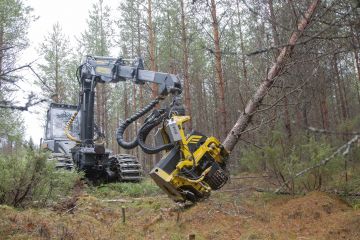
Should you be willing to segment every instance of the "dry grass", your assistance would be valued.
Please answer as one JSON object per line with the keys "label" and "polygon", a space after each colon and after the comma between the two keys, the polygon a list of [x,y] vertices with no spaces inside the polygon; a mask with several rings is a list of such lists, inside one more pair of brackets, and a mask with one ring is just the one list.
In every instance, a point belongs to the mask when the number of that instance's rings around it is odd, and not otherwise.
{"label": "dry grass", "polygon": [[[215,192],[211,198],[187,209],[180,208],[165,196],[156,196],[137,198],[126,197],[124,201],[105,202],[95,196],[83,194],[79,197],[72,211],[62,211],[50,209],[37,209],[19,210],[4,206],[0,206],[0,239],[157,239],[188,239],[189,234],[195,234],[197,239],[339,239],[360,239],[360,210],[355,210],[338,198],[319,192],[314,192],[304,196],[295,198],[287,197],[270,197],[261,193],[247,192],[241,193],[226,190],[242,187],[232,183],[222,192]],[[122,205],[126,208],[126,222],[122,223],[121,210]]]}

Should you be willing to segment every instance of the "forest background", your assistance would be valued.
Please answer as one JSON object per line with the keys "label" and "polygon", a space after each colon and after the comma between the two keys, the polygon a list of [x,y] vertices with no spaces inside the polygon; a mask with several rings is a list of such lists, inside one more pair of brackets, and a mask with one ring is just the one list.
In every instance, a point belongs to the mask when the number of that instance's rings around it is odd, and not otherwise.
{"label": "forest background", "polygon": [[[264,80],[282,48],[287,46],[289,38],[311,3],[316,1],[316,10],[292,52],[287,58],[274,82],[255,112],[247,129],[241,134],[240,141],[232,152],[229,169],[233,175],[246,171],[270,176],[271,185],[291,193],[315,190],[326,190],[348,192],[360,192],[360,154],[357,141],[360,123],[359,107],[360,103],[360,16],[356,1],[335,0],[321,1],[195,0],[191,1],[179,0],[148,1],[126,0],[115,2],[93,1],[85,27],[80,36],[73,38],[64,34],[60,22],[55,24],[38,48],[39,61],[21,64],[19,58],[28,45],[27,32],[29,27],[36,19],[26,1],[16,0],[0,0],[0,37],[0,133],[2,154],[18,154],[24,143],[24,126],[20,114],[39,104],[46,105],[49,101],[76,105],[79,87],[74,74],[85,55],[118,56],[131,59],[140,56],[145,59],[146,69],[178,74],[183,82],[183,98],[185,107],[192,120],[188,127],[224,140],[227,134],[260,84]],[[101,85],[97,86],[96,112],[96,123],[107,137],[107,146],[117,153],[124,152],[117,144],[114,136],[120,120],[124,120],[151,100],[153,95],[151,85],[138,86],[129,83]],[[23,103],[17,101],[20,82],[28,82],[28,76],[21,73],[24,68],[36,77],[36,84],[43,90],[39,94],[28,92]],[[136,149],[130,152],[138,157],[147,172],[158,159]],[[137,130],[137,123],[127,134],[127,138],[132,138]]]}

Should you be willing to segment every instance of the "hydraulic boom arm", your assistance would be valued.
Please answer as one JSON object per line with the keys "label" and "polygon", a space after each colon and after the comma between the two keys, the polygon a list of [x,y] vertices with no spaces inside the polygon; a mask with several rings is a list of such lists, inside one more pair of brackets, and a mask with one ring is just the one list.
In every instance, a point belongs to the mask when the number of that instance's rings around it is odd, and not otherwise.
{"label": "hydraulic boom arm", "polygon": [[143,84],[146,82],[155,83],[159,85],[159,90],[158,94],[164,96],[170,93],[174,93],[181,92],[181,84],[179,79],[173,74],[144,70],[143,60],[141,58],[137,58],[132,64],[131,66],[125,64],[125,60],[121,58],[103,57],[94,57],[88,56],[82,68],[82,74],[84,74],[90,78],[94,77],[98,78],[100,82],[114,82],[125,81],[129,79],[133,80],[137,84]]}

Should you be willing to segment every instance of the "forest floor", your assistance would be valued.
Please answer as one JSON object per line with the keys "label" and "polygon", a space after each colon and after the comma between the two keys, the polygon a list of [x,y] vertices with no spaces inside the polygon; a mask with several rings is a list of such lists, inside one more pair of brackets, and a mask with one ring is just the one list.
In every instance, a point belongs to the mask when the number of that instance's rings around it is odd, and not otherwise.
{"label": "forest floor", "polygon": [[[195,235],[195,239],[299,239],[360,239],[360,209],[351,206],[341,199],[335,196],[320,192],[312,192],[304,196],[291,196],[262,193],[252,190],[253,179],[235,179],[220,191],[214,192],[210,198],[188,208],[179,207],[164,195],[150,196],[135,198],[125,198],[120,195],[111,199],[100,197],[95,194],[82,192],[70,208],[65,201],[48,208],[15,209],[7,206],[0,206],[0,239],[155,239],[189,239],[189,235]],[[125,207],[125,224],[122,219],[122,207]]]}

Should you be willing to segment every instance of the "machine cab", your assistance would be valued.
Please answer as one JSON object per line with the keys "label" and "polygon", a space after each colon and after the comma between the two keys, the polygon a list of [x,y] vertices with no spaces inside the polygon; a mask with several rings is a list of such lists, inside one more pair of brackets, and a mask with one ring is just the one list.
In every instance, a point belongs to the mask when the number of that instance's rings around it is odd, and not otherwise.
{"label": "machine cab", "polygon": [[[44,148],[46,148],[55,153],[62,153],[70,155],[70,149],[75,146],[75,142],[70,141],[66,136],[64,130],[67,123],[71,117],[77,110],[77,106],[64,104],[51,103],[49,110],[47,111],[47,115],[44,140],[42,146]],[[80,132],[80,126],[79,115],[78,115],[72,125],[70,131],[71,135],[79,138]]]}

